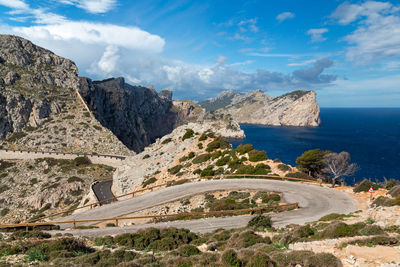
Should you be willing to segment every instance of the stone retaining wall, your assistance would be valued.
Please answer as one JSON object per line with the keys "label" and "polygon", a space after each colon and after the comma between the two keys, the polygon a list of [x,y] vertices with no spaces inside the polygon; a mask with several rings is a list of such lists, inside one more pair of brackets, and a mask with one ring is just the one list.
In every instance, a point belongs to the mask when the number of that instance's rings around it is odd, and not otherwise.
{"label": "stone retaining wall", "polygon": [[73,159],[79,157],[85,156],[89,158],[93,164],[102,164],[114,167],[117,167],[125,160],[126,156],[115,155],[93,154],[78,154],[70,153],[54,152],[32,151],[22,151],[16,150],[0,149],[0,159],[6,160],[15,159],[27,160],[31,159],[42,158],[46,157],[60,159]]}

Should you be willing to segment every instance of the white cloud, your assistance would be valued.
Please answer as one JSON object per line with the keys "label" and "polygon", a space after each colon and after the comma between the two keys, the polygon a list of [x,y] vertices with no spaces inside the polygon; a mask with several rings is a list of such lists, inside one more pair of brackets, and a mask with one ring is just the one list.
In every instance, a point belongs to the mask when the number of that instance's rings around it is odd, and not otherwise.
{"label": "white cloud", "polygon": [[278,14],[276,18],[279,22],[282,22],[288,19],[293,19],[295,16],[295,14],[291,12],[285,12]]}
{"label": "white cloud", "polygon": [[311,60],[306,60],[299,62],[288,63],[287,66],[295,67],[296,66],[304,66],[308,65],[312,63],[314,63],[317,61],[314,59],[309,59]]}
{"label": "white cloud", "polygon": [[118,54],[118,49],[116,46],[108,45],[103,55],[98,63],[98,67],[103,71],[107,73],[112,73],[110,72],[114,71],[120,56]]}
{"label": "white cloud", "polygon": [[328,29],[324,28],[321,28],[317,29],[311,29],[307,31],[307,34],[311,36],[311,41],[314,42],[322,42],[326,40],[325,36],[324,38],[323,35],[324,33],[328,32]]}
{"label": "white cloud", "polygon": [[10,8],[19,9],[28,9],[29,7],[24,1],[18,0],[0,0],[0,5],[2,5]]}
{"label": "white cloud", "polygon": [[22,35],[32,40],[44,39],[53,40],[75,40],[90,44],[99,44],[120,46],[127,48],[156,53],[161,52],[163,49],[165,42],[161,37],[151,34],[136,27],[127,27],[109,24],[105,24],[86,22],[65,21],[55,24],[42,25],[26,27],[14,27],[13,29],[14,33]]}
{"label": "white cloud", "polygon": [[260,29],[256,26],[257,22],[257,20],[256,18],[252,18],[254,19],[244,20],[240,21],[238,24],[240,31],[243,32],[249,31],[257,33],[259,30]]}
{"label": "white cloud", "polygon": [[66,4],[73,5],[77,7],[85,10],[90,13],[105,13],[109,11],[113,8],[114,8],[116,4],[116,0],[59,0],[59,2]]}
{"label": "white cloud", "polygon": [[400,17],[398,14],[400,8],[388,2],[381,2],[369,1],[362,4],[352,4],[344,3],[337,8],[331,16],[338,21],[339,24],[345,25],[355,21],[358,25],[356,30],[343,38],[351,45],[347,50],[346,58],[351,61],[359,65],[374,63],[380,59],[391,58],[400,56]]}

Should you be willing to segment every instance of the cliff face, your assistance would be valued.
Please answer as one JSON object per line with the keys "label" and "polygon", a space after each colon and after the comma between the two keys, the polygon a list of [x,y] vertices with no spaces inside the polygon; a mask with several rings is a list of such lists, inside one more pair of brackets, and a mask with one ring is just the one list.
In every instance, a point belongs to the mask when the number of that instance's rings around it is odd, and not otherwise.
{"label": "cliff face", "polygon": [[232,91],[225,91],[215,98],[198,103],[203,107],[218,114],[230,114],[237,122],[242,123],[268,125],[280,126],[284,125],[289,126],[317,126],[321,123],[319,115],[320,110],[316,100],[316,93],[313,91],[296,91],[277,97],[271,97],[259,90],[255,90],[245,94],[236,93]]}
{"label": "cliff face", "polygon": [[102,126],[94,117],[77,94],[79,84],[78,69],[72,61],[58,56],[47,50],[33,44],[29,41],[19,37],[6,35],[0,35],[0,146],[4,148],[28,150],[42,150],[77,153],[98,153],[131,155],[131,151],[124,146],[110,131]]}
{"label": "cliff face", "polygon": [[98,121],[105,127],[109,129],[129,148],[137,152],[141,151],[147,146],[152,143],[157,139],[171,132],[175,126],[176,118],[176,113],[171,111],[172,105],[172,91],[162,91],[159,95],[154,89],[126,84],[123,78],[110,79],[93,83],[90,79],[84,78],[80,78],[80,93]]}

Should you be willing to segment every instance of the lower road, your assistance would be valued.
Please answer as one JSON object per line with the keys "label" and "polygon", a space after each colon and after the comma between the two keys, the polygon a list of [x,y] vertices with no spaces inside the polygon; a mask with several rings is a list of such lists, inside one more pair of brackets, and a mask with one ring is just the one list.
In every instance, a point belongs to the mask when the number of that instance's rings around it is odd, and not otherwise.
{"label": "lower road", "polygon": [[[110,180],[106,181],[98,182],[92,185],[92,187],[93,191],[97,198],[99,202],[104,201],[104,200],[113,198],[114,196],[111,189],[112,184],[112,180]],[[100,205],[103,205],[111,203],[111,199],[110,201],[106,201],[101,203]]]}
{"label": "lower road", "polygon": [[[265,191],[273,191],[283,193],[283,201],[290,203],[299,202],[300,209],[279,213],[272,216],[273,222],[275,226],[284,226],[291,223],[300,224],[317,220],[323,216],[332,213],[349,213],[355,211],[355,204],[353,199],[349,197],[346,193],[317,185],[297,182],[281,181],[257,179],[228,179],[226,180],[210,180],[190,183],[169,187],[128,199],[119,201],[114,203],[59,219],[65,221],[76,220],[110,218],[114,217],[123,216],[131,213],[202,193],[218,190],[238,190],[245,189]],[[216,218],[211,218],[187,221],[179,221],[154,224],[138,225],[101,229],[79,230],[71,230],[61,231],[64,233],[70,232],[77,235],[83,235],[90,236],[97,235],[117,234],[127,232],[133,232],[139,229],[151,227],[168,227],[170,226],[187,228],[196,232],[205,232],[212,231],[218,228],[232,228],[241,227],[246,225],[251,216],[232,216],[234,217]],[[63,229],[72,227],[72,225],[60,225]],[[89,224],[76,224],[79,225],[91,225]]]}

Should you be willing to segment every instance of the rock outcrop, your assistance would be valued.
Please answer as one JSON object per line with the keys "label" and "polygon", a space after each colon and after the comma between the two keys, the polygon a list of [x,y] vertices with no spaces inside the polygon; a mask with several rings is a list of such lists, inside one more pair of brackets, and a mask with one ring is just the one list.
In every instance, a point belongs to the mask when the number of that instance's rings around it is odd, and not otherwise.
{"label": "rock outcrop", "polygon": [[218,114],[231,115],[233,119],[240,123],[280,126],[317,126],[321,124],[320,116],[320,110],[316,100],[316,93],[313,91],[306,91],[304,90],[296,91],[277,97],[270,97],[261,90],[257,90],[242,94],[231,91],[225,91],[213,99],[211,99],[198,103],[209,111]]}
{"label": "rock outcrop", "polygon": [[80,78],[80,93],[98,121],[105,127],[109,129],[129,148],[137,152],[141,151],[147,146],[152,143],[157,139],[171,132],[175,126],[176,118],[176,114],[171,111],[172,105],[172,92],[168,90],[158,94],[154,89],[140,86],[132,86],[126,83],[123,78],[115,78],[93,82],[89,79],[85,78]]}

